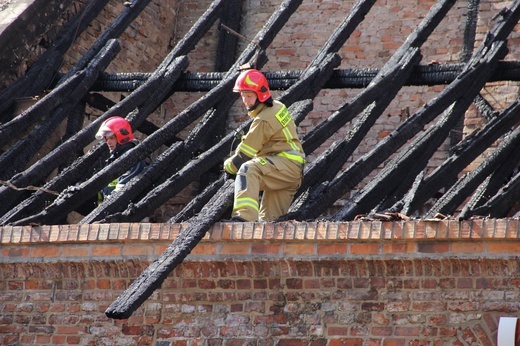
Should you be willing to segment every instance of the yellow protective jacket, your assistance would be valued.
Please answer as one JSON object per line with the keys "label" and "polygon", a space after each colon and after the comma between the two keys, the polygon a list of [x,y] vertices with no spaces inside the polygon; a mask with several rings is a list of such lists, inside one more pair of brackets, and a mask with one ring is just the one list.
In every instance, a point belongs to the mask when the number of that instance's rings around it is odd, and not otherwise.
{"label": "yellow protective jacket", "polygon": [[278,101],[274,101],[271,108],[262,103],[254,110],[248,113],[249,116],[253,117],[253,121],[247,134],[242,137],[242,141],[238,146],[233,156],[226,160],[224,164],[224,169],[231,174],[236,174],[241,165],[254,157],[281,156],[285,157],[301,164],[305,164],[305,157],[302,146],[297,133],[296,126],[285,105]]}

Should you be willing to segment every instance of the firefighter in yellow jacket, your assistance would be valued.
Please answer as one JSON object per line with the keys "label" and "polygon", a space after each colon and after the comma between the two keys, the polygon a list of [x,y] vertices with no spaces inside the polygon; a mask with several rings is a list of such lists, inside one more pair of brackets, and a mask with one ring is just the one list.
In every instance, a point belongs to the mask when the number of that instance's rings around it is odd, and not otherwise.
{"label": "firefighter in yellow jacket", "polygon": [[[248,115],[253,118],[249,131],[243,137],[234,154],[224,162],[224,170],[230,174],[236,174],[234,202],[231,221],[272,221],[287,213],[296,192],[302,181],[305,158],[301,143],[298,137],[296,126],[285,105],[273,99],[271,95],[266,77],[259,70],[250,69],[242,72],[237,79],[233,91],[240,93],[241,98],[248,111]],[[260,191],[263,191],[261,203],[259,201]]]}

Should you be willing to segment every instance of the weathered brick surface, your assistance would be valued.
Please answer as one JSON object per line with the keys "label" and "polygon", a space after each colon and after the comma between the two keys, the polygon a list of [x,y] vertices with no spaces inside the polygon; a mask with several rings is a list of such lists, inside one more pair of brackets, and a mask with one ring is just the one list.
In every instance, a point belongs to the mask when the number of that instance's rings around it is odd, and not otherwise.
{"label": "weathered brick surface", "polygon": [[192,345],[196,344],[247,345],[494,345],[500,316],[518,316],[519,310],[520,286],[517,277],[520,272],[519,222],[515,219],[465,221],[444,220],[436,223],[420,221],[328,223],[278,223],[216,224],[184,262],[175,269],[161,287],[127,320],[110,320],[103,314],[106,309],[188,224],[106,224],[0,228],[0,345],[30,345],[35,344],[68,345]]}

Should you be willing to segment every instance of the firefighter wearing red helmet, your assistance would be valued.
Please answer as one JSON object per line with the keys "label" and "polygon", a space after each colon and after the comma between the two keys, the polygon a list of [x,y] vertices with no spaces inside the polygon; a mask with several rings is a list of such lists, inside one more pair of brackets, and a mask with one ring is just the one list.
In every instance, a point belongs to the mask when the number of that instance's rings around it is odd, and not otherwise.
{"label": "firefighter wearing red helmet", "polygon": [[[231,221],[272,221],[287,213],[294,196],[302,181],[305,156],[297,131],[295,123],[284,104],[272,98],[266,78],[262,72],[254,69],[242,71],[236,81],[233,91],[239,93],[242,101],[253,120],[249,130],[237,147],[233,155],[224,162],[224,168],[227,173],[237,175],[235,182],[235,194]],[[261,202],[258,197],[263,190]]]}
{"label": "firefighter wearing red helmet", "polygon": [[[96,139],[103,139],[109,148],[110,155],[106,162],[107,165],[111,163],[138,144],[138,142],[135,138],[130,124],[126,119],[120,116],[113,116],[104,121],[96,134]],[[106,199],[112,192],[120,189],[129,181],[143,170],[147,163],[144,160],[139,162],[129,170],[114,180],[101,191],[101,200]]]}

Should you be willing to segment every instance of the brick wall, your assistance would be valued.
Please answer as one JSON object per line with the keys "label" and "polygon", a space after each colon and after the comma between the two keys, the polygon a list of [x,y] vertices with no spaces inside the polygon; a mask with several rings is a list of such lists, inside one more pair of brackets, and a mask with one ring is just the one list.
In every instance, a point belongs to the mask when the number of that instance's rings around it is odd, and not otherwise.
{"label": "brick wall", "polygon": [[495,345],[499,317],[518,316],[520,308],[519,259],[519,219],[483,219],[460,222],[453,220],[392,222],[215,224],[186,260],[174,270],[163,284],[128,320],[111,320],[104,315],[105,308],[153,261],[188,224],[108,224],[26,227],[5,227],[0,230],[0,345],[361,345]]}

